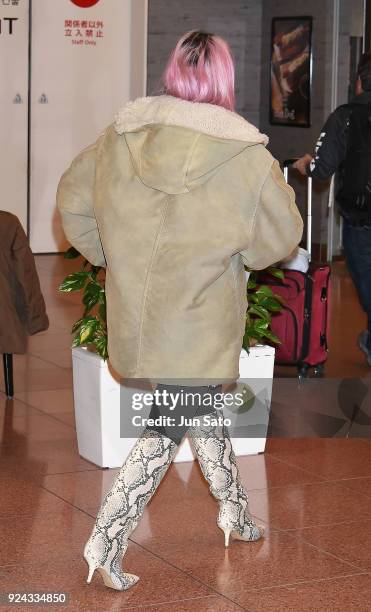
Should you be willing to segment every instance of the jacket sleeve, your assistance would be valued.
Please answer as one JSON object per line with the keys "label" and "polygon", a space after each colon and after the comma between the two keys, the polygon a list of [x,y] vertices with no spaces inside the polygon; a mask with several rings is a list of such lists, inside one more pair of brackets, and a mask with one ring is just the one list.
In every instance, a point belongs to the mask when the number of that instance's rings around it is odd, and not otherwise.
{"label": "jacket sleeve", "polygon": [[105,267],[106,263],[93,208],[93,194],[95,178],[95,167],[97,150],[102,137],[100,137],[96,143],[83,150],[73,161],[60,180],[57,192],[57,206],[61,215],[63,228],[68,241],[93,265]]}
{"label": "jacket sleeve", "polygon": [[295,195],[293,190],[286,182],[277,161],[274,160],[269,173],[263,185],[252,223],[247,249],[241,252],[245,265],[254,270],[263,269],[282,260],[293,252],[302,238],[303,222],[295,202]]}
{"label": "jacket sleeve", "polygon": [[346,106],[342,106],[335,110],[328,118],[322,130],[315,147],[315,151],[313,159],[308,169],[307,174],[313,178],[322,181],[326,181],[334,174],[345,159],[347,142],[347,128],[349,124],[349,113]]}
{"label": "jacket sleeve", "polygon": [[12,258],[16,283],[15,290],[16,308],[19,316],[30,335],[46,330],[49,326],[49,321],[46,313],[45,302],[41,290],[33,254],[29,246],[26,235],[20,223],[17,223],[17,225],[12,243]]}

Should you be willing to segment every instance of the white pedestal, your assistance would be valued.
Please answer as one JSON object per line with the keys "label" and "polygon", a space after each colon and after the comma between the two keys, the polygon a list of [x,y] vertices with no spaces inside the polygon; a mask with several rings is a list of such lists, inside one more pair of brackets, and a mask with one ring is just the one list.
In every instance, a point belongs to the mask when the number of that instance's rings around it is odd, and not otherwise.
{"label": "white pedestal", "polygon": [[[119,382],[112,374],[107,363],[94,353],[84,348],[72,348],[75,414],[79,454],[84,458],[101,467],[117,468],[121,466],[137,438],[120,438],[120,396],[122,389]],[[256,346],[251,349],[249,354],[242,350],[240,361],[240,380],[247,380],[253,391],[260,379],[264,379],[264,388],[269,406],[271,398],[274,357],[274,349],[267,346]],[[266,438],[233,438],[233,446],[237,455],[255,454],[264,451]],[[188,439],[186,437],[178,451],[175,461],[189,461],[194,459]],[[256,423],[268,424],[269,410],[262,411],[258,403],[248,411]],[[143,388],[137,390],[143,393]]]}
{"label": "white pedestal", "polygon": [[120,438],[120,383],[112,374],[107,364],[99,356],[84,347],[72,348],[74,401],[77,437],[79,454],[84,458],[101,467],[108,467],[113,468],[120,467],[134,444],[136,438]]}

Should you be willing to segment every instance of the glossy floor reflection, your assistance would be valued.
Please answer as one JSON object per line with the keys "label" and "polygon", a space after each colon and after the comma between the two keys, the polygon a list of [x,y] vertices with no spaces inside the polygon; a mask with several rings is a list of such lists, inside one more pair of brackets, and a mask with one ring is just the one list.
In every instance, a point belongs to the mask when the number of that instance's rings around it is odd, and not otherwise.
{"label": "glossy floor reflection", "polygon": [[[30,339],[28,355],[15,357],[15,398],[8,401],[0,391],[0,591],[65,591],[69,593],[69,604],[52,610],[116,611],[121,610],[223,612],[246,610],[253,612],[322,612],[367,611],[371,597],[371,439],[358,430],[358,437],[345,440],[346,428],[339,421],[336,437],[276,438],[269,439],[265,455],[238,458],[242,477],[249,492],[251,512],[267,527],[265,539],[254,543],[233,542],[228,550],[224,550],[222,534],[215,524],[217,509],[196,463],[173,464],[146,511],[142,521],[133,534],[125,560],[125,569],[141,576],[140,582],[127,593],[119,593],[106,589],[97,575],[90,586],[85,583],[87,568],[81,554],[100,502],[117,470],[101,470],[78,455],[74,422],[69,328],[81,312],[78,296],[57,294],[56,287],[66,274],[76,268],[76,263],[57,256],[38,256],[37,263],[51,321],[50,330]],[[336,264],[333,279],[331,351],[327,368],[327,378],[368,378],[371,373],[355,343],[357,333],[364,327],[364,318],[343,264]],[[278,427],[299,431],[300,412],[295,412],[295,404],[314,414],[330,415],[329,407],[335,396],[331,385],[318,390],[309,386],[286,410],[282,410],[283,398],[292,397],[294,386],[283,385],[281,397],[276,399],[275,422]],[[284,377],[295,377],[294,369],[276,370]]]}

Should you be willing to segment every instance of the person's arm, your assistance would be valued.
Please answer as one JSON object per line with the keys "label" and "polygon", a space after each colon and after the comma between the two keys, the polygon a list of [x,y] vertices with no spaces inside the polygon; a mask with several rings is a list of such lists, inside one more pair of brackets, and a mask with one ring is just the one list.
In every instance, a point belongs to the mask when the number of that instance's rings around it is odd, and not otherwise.
{"label": "person's arm", "polygon": [[92,264],[96,266],[105,266],[106,262],[101,243],[93,208],[93,193],[95,177],[95,166],[97,149],[104,135],[98,139],[96,143],[86,148],[73,160],[71,165],[62,176],[57,191],[57,206],[61,215],[63,228],[68,241]]}
{"label": "person's arm", "polygon": [[270,171],[263,185],[251,228],[248,248],[241,252],[245,265],[254,270],[263,269],[291,255],[302,238],[303,228],[303,222],[295,202],[295,195],[293,189],[287,184],[277,161],[273,160]]}
{"label": "person's arm", "polygon": [[314,157],[308,154],[304,155],[292,165],[302,174],[309,176],[320,181],[326,181],[335,173],[344,160],[346,153],[346,134],[349,121],[349,112],[346,107],[339,107],[330,115],[323,128],[316,144]]}

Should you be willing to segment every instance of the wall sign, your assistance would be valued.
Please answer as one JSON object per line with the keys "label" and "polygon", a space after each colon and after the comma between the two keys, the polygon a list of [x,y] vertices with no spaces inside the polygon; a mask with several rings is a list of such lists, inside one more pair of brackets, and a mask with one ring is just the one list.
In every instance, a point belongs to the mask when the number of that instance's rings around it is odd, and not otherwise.
{"label": "wall sign", "polygon": [[0,16],[0,34],[7,34],[12,35],[14,30],[14,22],[18,21],[18,18],[11,17],[7,17],[1,18]]}
{"label": "wall sign", "polygon": [[312,29],[312,17],[284,17],[272,19],[271,48],[271,75],[270,98],[270,123],[276,125],[282,125],[300,127],[309,127],[310,123],[312,47],[311,43]]}
{"label": "wall sign", "polygon": [[65,19],[64,24],[64,36],[70,39],[71,43],[75,45],[85,45],[96,46],[97,42],[104,37],[104,24],[103,20],[87,20]]}
{"label": "wall sign", "polygon": [[77,6],[83,8],[88,8],[93,6],[99,2],[99,0],[70,0]]}

